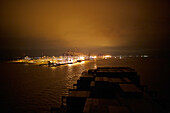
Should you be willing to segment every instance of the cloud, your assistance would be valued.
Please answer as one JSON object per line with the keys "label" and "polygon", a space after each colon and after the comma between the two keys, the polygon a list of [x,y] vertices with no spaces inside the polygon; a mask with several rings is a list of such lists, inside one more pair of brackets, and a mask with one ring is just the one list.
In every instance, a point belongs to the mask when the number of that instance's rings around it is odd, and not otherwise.
{"label": "cloud", "polygon": [[135,49],[138,48],[140,52],[143,49],[163,49],[169,47],[168,41],[169,43],[170,15],[169,10],[168,1],[151,1],[153,0],[145,1],[134,1],[136,0],[127,1],[109,0],[103,1],[99,0],[85,1],[51,1],[23,1],[17,0],[19,1],[2,1],[0,9],[1,11],[0,27],[1,31],[0,38],[1,42],[1,49],[9,48],[24,49],[55,49],[59,47],[62,48],[92,48],[102,48],[107,51],[106,47],[115,48],[131,48]]}

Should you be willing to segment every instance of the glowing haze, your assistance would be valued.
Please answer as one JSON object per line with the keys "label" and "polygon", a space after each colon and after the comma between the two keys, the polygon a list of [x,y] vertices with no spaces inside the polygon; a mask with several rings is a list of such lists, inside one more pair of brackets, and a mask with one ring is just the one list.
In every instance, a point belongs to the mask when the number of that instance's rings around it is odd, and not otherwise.
{"label": "glowing haze", "polygon": [[[63,52],[70,48],[85,48],[89,51],[90,50],[96,51],[113,54],[117,52],[121,54],[133,52],[139,52],[147,53],[149,49],[149,51],[159,50],[160,51],[164,50],[168,51],[169,43],[168,45],[170,30],[170,21],[169,2],[167,1],[144,0],[140,1],[132,0],[75,0],[28,0],[29,1],[23,0],[0,1],[0,13],[1,17],[0,22],[0,49],[4,55],[11,50],[13,54],[16,51],[23,51],[21,53],[27,50],[33,51],[38,50],[45,51],[52,50],[56,52]],[[33,56],[36,53],[32,53]]]}

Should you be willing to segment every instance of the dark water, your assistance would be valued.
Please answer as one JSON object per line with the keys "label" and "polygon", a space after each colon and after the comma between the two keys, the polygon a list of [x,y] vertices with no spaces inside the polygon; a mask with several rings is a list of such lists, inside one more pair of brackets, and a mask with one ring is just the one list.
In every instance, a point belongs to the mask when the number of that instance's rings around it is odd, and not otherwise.
{"label": "dark water", "polygon": [[81,75],[82,71],[91,68],[95,68],[98,66],[126,66],[134,68],[138,73],[141,77],[141,83],[149,86],[149,88],[158,92],[158,96],[160,100],[170,101],[169,95],[170,95],[169,91],[170,87],[169,82],[170,78],[169,65],[168,59],[148,58],[125,58],[123,59],[112,59],[92,61],[83,63],[73,64],[55,67],[45,67],[34,65],[15,64],[3,63],[0,64],[0,99],[1,109],[3,112],[18,113],[22,112],[29,113],[41,113],[50,112],[50,108],[53,107],[59,106],[61,102],[61,96],[67,95],[68,91],[76,81]]}

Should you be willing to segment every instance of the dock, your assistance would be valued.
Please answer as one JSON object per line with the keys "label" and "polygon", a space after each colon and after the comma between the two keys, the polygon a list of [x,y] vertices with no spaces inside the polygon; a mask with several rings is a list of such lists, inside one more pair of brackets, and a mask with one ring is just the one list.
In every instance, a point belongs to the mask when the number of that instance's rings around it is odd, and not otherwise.
{"label": "dock", "polygon": [[[67,97],[62,97],[62,106],[66,105],[65,106],[65,108],[63,112],[59,111],[62,113],[167,113],[167,110],[156,101],[154,96],[150,94],[146,87],[140,84],[140,78],[136,71],[134,69],[127,67],[99,67],[96,69],[90,69],[87,71],[82,73],[82,76],[77,80],[77,84],[73,84],[73,89],[69,89],[69,93]],[[53,110],[50,112],[55,113],[60,113],[56,110]]]}

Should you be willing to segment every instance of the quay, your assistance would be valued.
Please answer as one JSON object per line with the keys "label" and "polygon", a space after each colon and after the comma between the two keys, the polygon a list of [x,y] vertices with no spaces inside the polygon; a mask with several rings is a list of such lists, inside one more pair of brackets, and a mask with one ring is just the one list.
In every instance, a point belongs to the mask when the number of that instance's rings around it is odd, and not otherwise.
{"label": "quay", "polygon": [[84,71],[81,77],[77,80],[77,84],[73,84],[73,89],[69,89],[69,93],[68,96],[63,96],[62,99],[62,104],[60,108],[51,108],[51,113],[168,113],[167,110],[156,101],[156,93],[148,91],[147,87],[140,84],[140,77],[134,69],[127,67],[99,67],[96,69],[89,69],[88,71]]}
{"label": "quay", "polygon": [[29,57],[27,56],[21,59],[14,60],[10,61],[11,63],[28,64],[33,64],[42,66],[46,65],[50,67],[54,67],[62,65],[70,64],[74,64],[75,63],[84,61],[89,60],[104,59],[112,58],[111,57],[111,55],[95,56],[84,55],[80,53],[70,52],[68,52],[63,55],[65,56],[54,57],[56,56],[48,57],[50,56],[36,57]]}

